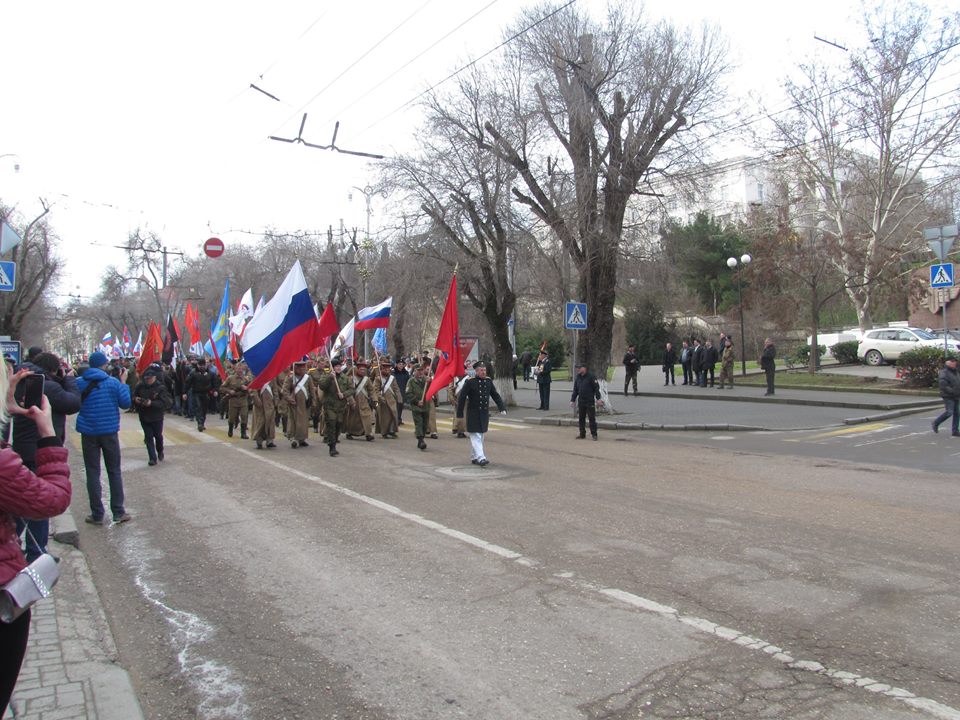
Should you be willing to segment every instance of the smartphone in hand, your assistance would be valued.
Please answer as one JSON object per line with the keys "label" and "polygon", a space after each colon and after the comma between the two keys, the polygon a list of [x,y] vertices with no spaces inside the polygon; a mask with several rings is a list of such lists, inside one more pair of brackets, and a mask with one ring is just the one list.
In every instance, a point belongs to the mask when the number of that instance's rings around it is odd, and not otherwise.
{"label": "smartphone in hand", "polygon": [[44,375],[39,373],[34,373],[23,378],[20,383],[23,389],[23,395],[20,404],[23,408],[38,407],[42,407],[42,402],[44,386]]}

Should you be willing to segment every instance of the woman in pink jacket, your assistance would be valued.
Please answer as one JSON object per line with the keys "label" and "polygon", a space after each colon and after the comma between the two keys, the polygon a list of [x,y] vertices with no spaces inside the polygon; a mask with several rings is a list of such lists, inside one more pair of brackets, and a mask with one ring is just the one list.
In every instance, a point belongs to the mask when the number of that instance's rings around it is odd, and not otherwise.
{"label": "woman in pink jacket", "polygon": [[[37,446],[36,474],[25,467],[19,456],[10,448],[0,448],[0,587],[10,581],[26,564],[15,528],[15,517],[34,519],[48,518],[62,513],[69,507],[71,495],[70,472],[67,462],[67,452],[54,432],[49,403],[44,395],[41,407],[21,408],[13,398],[14,387],[31,371],[23,370],[9,377],[6,363],[0,362],[0,424],[4,423],[10,414],[24,415],[35,422],[39,439]],[[27,611],[10,624],[0,622],[0,715],[5,711],[15,686],[27,645],[31,612]]]}

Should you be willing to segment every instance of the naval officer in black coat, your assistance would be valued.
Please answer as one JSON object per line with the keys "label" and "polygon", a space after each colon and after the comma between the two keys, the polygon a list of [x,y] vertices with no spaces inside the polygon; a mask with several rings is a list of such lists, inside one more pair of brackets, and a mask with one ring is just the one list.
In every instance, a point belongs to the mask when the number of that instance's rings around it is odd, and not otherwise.
{"label": "naval officer in black coat", "polygon": [[490,399],[494,401],[501,414],[506,414],[506,409],[492,379],[486,377],[486,365],[482,362],[476,362],[473,367],[476,371],[476,376],[466,381],[458,397],[456,417],[463,418],[465,405],[467,410],[466,419],[466,428],[471,441],[473,464],[485,466],[489,463],[485,455],[483,445],[483,435],[488,429]]}

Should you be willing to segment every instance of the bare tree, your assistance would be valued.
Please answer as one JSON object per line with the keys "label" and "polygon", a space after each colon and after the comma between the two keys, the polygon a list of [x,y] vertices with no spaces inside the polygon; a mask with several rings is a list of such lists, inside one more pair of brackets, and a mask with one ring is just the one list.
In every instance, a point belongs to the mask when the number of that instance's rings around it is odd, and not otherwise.
{"label": "bare tree", "polygon": [[488,120],[473,139],[513,167],[525,187],[515,187],[512,194],[558,237],[578,272],[581,299],[588,303],[588,324],[583,359],[600,378],[605,375],[611,349],[618,266],[626,209],[632,195],[654,175],[667,175],[697,148],[723,95],[721,80],[727,68],[726,47],[715,30],[705,27],[698,33],[680,31],[668,23],[648,23],[625,3],[609,8],[605,23],[598,24],[574,6],[549,14],[542,7],[521,18],[519,25],[528,28],[501,79],[514,85],[502,98],[510,112],[508,120]]}
{"label": "bare tree", "polygon": [[483,315],[493,342],[495,377],[507,403],[512,402],[513,349],[509,323],[514,313],[516,298],[511,276],[511,254],[526,235],[511,216],[509,194],[510,183],[515,171],[506,162],[477,145],[475,138],[485,118],[496,117],[499,97],[484,74],[477,71],[461,78],[457,91],[445,95],[434,94],[427,104],[427,129],[419,136],[419,156],[398,158],[389,170],[400,185],[418,199],[422,211],[431,222],[435,242],[425,244],[424,248],[453,269],[459,265],[458,288]]}
{"label": "bare tree", "polygon": [[901,257],[918,248],[930,198],[958,180],[957,150],[960,145],[960,114],[956,110],[958,95],[956,82],[938,83],[943,68],[958,54],[960,16],[945,18],[935,26],[928,10],[911,3],[882,6],[864,18],[869,45],[850,54],[846,66],[836,70],[821,64],[803,65],[799,81],[786,80],[785,89],[793,103],[791,112],[771,115],[777,139],[786,146],[786,154],[803,166],[804,191],[818,198],[818,211],[810,227],[834,247],[829,253],[839,274],[849,280],[845,291],[856,310],[861,331],[870,328],[878,287],[900,271]]}
{"label": "bare tree", "polygon": [[44,297],[59,277],[63,265],[56,253],[58,238],[46,219],[51,207],[41,199],[43,212],[24,225],[19,225],[8,208],[0,207],[0,218],[20,233],[21,243],[11,251],[11,260],[17,263],[15,291],[0,293],[0,331],[14,338],[19,338],[30,315],[42,305]]}

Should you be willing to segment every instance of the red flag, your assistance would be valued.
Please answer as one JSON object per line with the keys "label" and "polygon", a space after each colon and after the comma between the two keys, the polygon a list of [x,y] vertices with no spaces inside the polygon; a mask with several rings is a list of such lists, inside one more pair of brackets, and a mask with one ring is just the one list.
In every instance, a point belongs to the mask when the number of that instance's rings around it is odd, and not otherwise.
{"label": "red flag", "polygon": [[216,351],[216,347],[213,342],[212,335],[208,330],[208,337],[210,341],[210,344],[213,349],[213,355],[216,367],[220,376],[222,380],[225,380],[227,376],[226,372]]}
{"label": "red flag", "polygon": [[185,314],[185,324],[189,336],[191,346],[201,342],[201,334],[199,320],[199,312],[188,302]]}
{"label": "red flag", "polygon": [[160,360],[163,352],[163,341],[159,324],[151,322],[148,328],[147,335],[142,348],[141,353],[136,366],[137,372],[142,375],[145,369],[152,363]]}
{"label": "red flag", "polygon": [[336,336],[340,330],[333,308],[332,303],[328,303],[325,308],[319,320],[319,334],[322,338],[321,345],[329,338]]}
{"label": "red flag", "polygon": [[441,389],[445,387],[455,378],[464,374],[464,367],[460,352],[456,275],[452,279],[435,346],[439,357],[434,377],[425,396],[425,400],[429,400]]}

